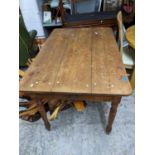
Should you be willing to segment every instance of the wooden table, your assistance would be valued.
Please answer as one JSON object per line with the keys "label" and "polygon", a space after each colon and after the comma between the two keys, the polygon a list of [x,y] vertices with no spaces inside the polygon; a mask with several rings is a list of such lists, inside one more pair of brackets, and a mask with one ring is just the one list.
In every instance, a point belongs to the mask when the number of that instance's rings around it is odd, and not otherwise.
{"label": "wooden table", "polygon": [[62,100],[79,101],[83,100],[94,101],[112,101],[112,104],[109,116],[108,123],[106,130],[108,134],[112,128],[112,124],[116,114],[118,104],[119,104],[122,96],[126,96],[131,94],[132,90],[129,82],[127,76],[125,69],[123,65],[119,51],[111,28],[105,28],[101,27],[99,28],[95,27],[93,28],[79,28],[57,29],[54,30],[47,40],[36,58],[26,73],[24,77],[20,82],[20,92],[23,92],[31,96],[38,104],[40,108],[40,112],[43,119],[45,123],[46,128],[49,129],[50,127],[45,111],[41,103],[44,98],[51,100],[58,99]]}
{"label": "wooden table", "polygon": [[133,48],[135,48],[135,25],[134,25],[130,27],[126,30],[126,38],[129,43],[129,45]]}

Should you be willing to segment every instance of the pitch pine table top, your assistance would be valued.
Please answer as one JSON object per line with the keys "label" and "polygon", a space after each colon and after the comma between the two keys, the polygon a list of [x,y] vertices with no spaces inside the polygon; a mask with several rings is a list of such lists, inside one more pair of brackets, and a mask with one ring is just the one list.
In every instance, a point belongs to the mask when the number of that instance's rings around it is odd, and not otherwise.
{"label": "pitch pine table top", "polygon": [[118,47],[114,37],[113,32],[111,28],[95,27],[91,28],[74,28],[56,29],[52,32],[39,53],[36,57],[34,61],[26,72],[26,74],[20,82],[20,92],[39,93],[64,93],[83,94],[116,95],[130,95],[132,91],[130,84],[128,80],[126,72],[122,62]]}

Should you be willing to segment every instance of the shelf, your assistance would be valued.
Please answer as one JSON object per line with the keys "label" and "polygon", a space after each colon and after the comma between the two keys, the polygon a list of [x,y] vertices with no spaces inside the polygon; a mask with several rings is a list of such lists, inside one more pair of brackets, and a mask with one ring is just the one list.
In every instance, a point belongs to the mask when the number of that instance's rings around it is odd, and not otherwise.
{"label": "shelf", "polygon": [[43,23],[43,27],[53,27],[62,26],[62,23],[60,19],[57,19],[57,24],[54,19],[53,21],[52,19],[52,23],[47,23],[49,24]]}

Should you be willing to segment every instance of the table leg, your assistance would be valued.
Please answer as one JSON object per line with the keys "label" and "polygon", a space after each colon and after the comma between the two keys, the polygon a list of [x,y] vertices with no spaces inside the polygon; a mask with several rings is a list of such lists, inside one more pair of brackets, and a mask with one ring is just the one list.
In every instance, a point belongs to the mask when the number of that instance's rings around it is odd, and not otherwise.
{"label": "table leg", "polygon": [[121,98],[122,97],[114,97],[113,101],[112,99],[111,107],[108,120],[108,124],[106,128],[106,133],[109,134],[110,133],[112,129],[112,125],[115,118],[117,112],[117,108],[120,102]]}
{"label": "table leg", "polygon": [[44,106],[41,102],[42,101],[37,101],[38,105],[37,103],[38,107],[38,110],[44,122],[46,129],[50,131],[50,125],[47,118],[46,112]]}

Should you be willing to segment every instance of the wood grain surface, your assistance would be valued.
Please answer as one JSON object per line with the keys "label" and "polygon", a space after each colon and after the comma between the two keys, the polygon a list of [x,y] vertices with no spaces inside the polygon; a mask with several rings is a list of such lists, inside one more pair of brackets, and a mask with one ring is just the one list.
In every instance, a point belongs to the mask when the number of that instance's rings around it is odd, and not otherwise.
{"label": "wood grain surface", "polygon": [[47,40],[36,58],[27,71],[25,76],[20,82],[20,92],[45,93],[63,93],[82,94],[117,95],[128,95],[132,92],[120,55],[113,33],[112,28],[95,27],[91,28],[78,28],[56,29],[52,32]]}

